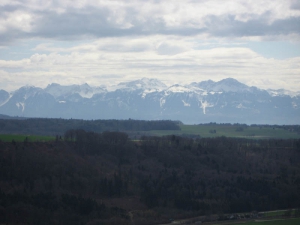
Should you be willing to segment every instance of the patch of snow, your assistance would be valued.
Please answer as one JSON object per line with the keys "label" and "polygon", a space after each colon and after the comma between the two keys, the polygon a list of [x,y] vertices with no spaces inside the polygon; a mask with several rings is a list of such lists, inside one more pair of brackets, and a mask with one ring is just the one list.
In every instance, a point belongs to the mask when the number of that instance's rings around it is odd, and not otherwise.
{"label": "patch of snow", "polygon": [[157,91],[157,89],[148,89],[144,90],[141,94],[141,97],[144,98],[145,98],[147,94],[152,93]]}
{"label": "patch of snow", "polygon": [[291,97],[295,97],[300,95],[300,93],[299,92],[295,92],[283,89],[273,90],[275,89],[267,89],[267,92],[273,97],[279,96],[283,96],[287,95]]}
{"label": "patch of snow", "polygon": [[182,101],[185,107],[190,107],[190,104],[186,102],[183,100]]}
{"label": "patch of snow", "polygon": [[94,94],[96,94],[106,92],[106,89],[103,87],[91,87],[87,84],[86,83],[81,85],[74,85],[64,86],[59,84],[53,83],[49,85],[44,89],[47,93],[48,93],[57,98],[61,96],[66,96],[74,94],[79,94],[81,97],[86,98],[92,98]]}
{"label": "patch of snow", "polygon": [[109,92],[110,91],[122,90],[127,91],[133,91],[142,89],[145,90],[149,90],[162,91],[166,89],[167,87],[165,84],[160,81],[156,79],[142,78],[143,79],[127,82],[122,82],[117,85],[114,85],[107,88]]}
{"label": "patch of snow", "polygon": [[25,107],[25,103],[23,102],[19,102],[17,103],[16,104],[17,108],[18,106],[18,110],[21,106],[22,108],[22,112],[24,112]]}
{"label": "patch of snow", "polygon": [[213,95],[218,94],[222,94],[224,92],[216,91],[210,91],[209,94]]}
{"label": "patch of snow", "polygon": [[235,107],[241,109],[243,108],[244,109],[247,107],[243,106],[241,103]]}
{"label": "patch of snow", "polygon": [[297,108],[299,106],[294,102],[292,102],[292,106],[293,108]]}
{"label": "patch of snow", "polygon": [[190,88],[176,84],[177,85],[174,85],[170,87],[166,90],[166,92],[181,93],[188,92],[192,92],[192,90]]}
{"label": "patch of snow", "polygon": [[269,94],[273,97],[280,95],[279,94],[279,93],[273,90],[267,90]]}
{"label": "patch of snow", "polygon": [[201,101],[203,100],[200,101],[201,105],[200,108],[204,109],[203,110],[203,114],[206,114],[206,108],[211,107],[215,106],[214,105],[207,102],[208,101]]}
{"label": "patch of snow", "polygon": [[161,98],[160,101],[160,107],[164,107],[163,106],[166,102],[165,98]]}

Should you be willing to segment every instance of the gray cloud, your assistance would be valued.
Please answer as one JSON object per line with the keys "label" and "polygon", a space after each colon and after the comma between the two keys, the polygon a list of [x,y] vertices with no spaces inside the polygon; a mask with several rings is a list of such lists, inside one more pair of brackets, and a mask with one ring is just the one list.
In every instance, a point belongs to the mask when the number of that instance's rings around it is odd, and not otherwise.
{"label": "gray cloud", "polygon": [[99,47],[98,50],[102,50],[112,52],[143,52],[151,49],[151,46],[150,46],[146,44],[139,44],[139,43],[131,45],[125,45],[120,43],[116,43],[112,44],[113,43],[103,46]]}
{"label": "gray cloud", "polygon": [[[43,38],[68,40],[75,39],[81,39],[89,37],[115,37],[137,35],[153,35],[157,34],[170,35],[191,36],[201,34],[207,34],[211,36],[235,37],[256,36],[281,35],[287,35],[291,33],[300,34],[300,17],[271,18],[275,20],[270,24],[268,21],[272,16],[272,12],[268,11],[260,15],[253,14],[245,21],[237,20],[235,14],[225,13],[193,18],[193,16],[186,15],[176,18],[176,24],[170,26],[165,16],[177,16],[176,11],[169,15],[165,11],[158,12],[152,16],[150,10],[147,15],[143,15],[137,6],[131,4],[120,7],[116,10],[107,5],[103,6],[94,7],[86,5],[81,8],[76,8],[66,7],[63,12],[58,12],[50,7],[50,9],[35,9],[29,6],[21,5],[7,5],[0,7],[0,29],[2,21],[4,27],[8,16],[11,12],[20,13],[24,12],[33,16],[33,20],[27,23],[31,26],[29,30],[23,30],[20,28],[7,25],[3,31],[0,30],[0,44],[3,45],[15,40],[27,38]],[[292,1],[289,8],[296,9],[300,7],[298,1]],[[158,3],[149,2],[155,7]]]}
{"label": "gray cloud", "polygon": [[292,0],[291,7],[290,8],[294,10],[300,10],[300,1],[298,0]]}
{"label": "gray cloud", "polygon": [[171,45],[167,43],[163,43],[159,45],[157,49],[158,54],[163,55],[174,55],[182,52],[185,50],[182,47]]}
{"label": "gray cloud", "polygon": [[[40,13],[41,18],[36,24],[33,36],[47,37],[68,38],[74,39],[84,36],[92,36],[101,37],[114,36],[127,35],[129,30],[122,30],[117,27],[112,23],[107,20],[109,13],[106,8],[100,9],[94,9],[90,8],[84,10],[70,11],[60,14],[54,12]],[[85,12],[88,11],[88,13]]]}
{"label": "gray cloud", "polygon": [[286,19],[281,19],[277,20],[270,24],[269,25],[267,21],[268,13],[267,13],[256,19],[250,20],[246,22],[235,20],[235,15],[230,15],[226,17],[221,17],[211,16],[207,17],[206,25],[208,28],[208,33],[213,36],[217,36],[228,37],[232,36],[236,37],[251,36],[263,36],[284,35],[293,34],[295,33],[300,34],[300,17],[293,17]]}
{"label": "gray cloud", "polygon": [[1,6],[0,7],[0,13],[1,11],[0,17],[4,17],[2,16],[6,13],[13,12],[19,10],[24,9],[24,7],[19,5],[3,5]]}

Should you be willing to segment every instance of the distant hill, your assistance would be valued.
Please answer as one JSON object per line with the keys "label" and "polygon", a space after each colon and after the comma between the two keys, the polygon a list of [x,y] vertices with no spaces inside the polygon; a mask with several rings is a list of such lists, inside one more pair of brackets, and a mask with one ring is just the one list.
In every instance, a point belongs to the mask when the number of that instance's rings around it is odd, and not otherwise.
{"label": "distant hill", "polygon": [[0,114],[0,119],[10,119],[11,117],[6,115]]}
{"label": "distant hill", "polygon": [[[53,136],[58,135],[63,135],[67,130],[74,129],[78,129],[87,131],[100,133],[106,131],[121,131],[126,132],[129,134],[136,135],[140,136],[144,134],[143,132],[153,130],[170,130],[177,131],[181,129],[178,122],[166,120],[155,121],[129,120],[90,120],[68,119],[58,119],[36,118],[26,118],[14,119],[14,117],[10,117],[8,118],[0,119],[0,133],[9,134],[16,134],[39,135],[49,135]],[[141,133],[139,132],[144,131]]]}
{"label": "distant hill", "polygon": [[17,120],[15,119],[20,120],[26,119],[24,118],[26,117],[12,116],[14,117],[2,114],[0,114],[0,119],[12,119]]}

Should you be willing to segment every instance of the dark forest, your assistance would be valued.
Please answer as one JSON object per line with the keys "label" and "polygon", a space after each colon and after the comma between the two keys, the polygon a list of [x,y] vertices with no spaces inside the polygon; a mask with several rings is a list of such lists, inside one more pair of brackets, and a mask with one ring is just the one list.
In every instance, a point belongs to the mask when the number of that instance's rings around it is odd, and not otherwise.
{"label": "dark forest", "polygon": [[169,221],[170,218],[181,218],[193,216],[258,211],[294,208],[300,208],[300,139],[281,140],[277,139],[259,140],[228,138],[224,137],[194,139],[176,136],[152,137],[143,137],[137,141],[130,140],[126,133],[115,131],[98,133],[81,129],[67,130],[62,137],[50,142],[0,142],[0,223],[9,224],[156,224]]}

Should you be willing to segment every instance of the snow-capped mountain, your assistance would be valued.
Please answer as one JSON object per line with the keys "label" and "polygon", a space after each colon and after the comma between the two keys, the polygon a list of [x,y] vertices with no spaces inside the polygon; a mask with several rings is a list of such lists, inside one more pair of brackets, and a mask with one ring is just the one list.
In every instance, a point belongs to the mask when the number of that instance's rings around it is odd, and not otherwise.
{"label": "snow-capped mountain", "polygon": [[250,87],[244,84],[243,84],[232,78],[229,78],[216,82],[212,81],[213,80],[203,81],[199,83],[193,83],[189,86],[195,86],[200,88],[209,92],[245,92],[250,91],[255,87]]}
{"label": "snow-capped mountain", "polygon": [[53,84],[48,85],[44,90],[48,93],[55,97],[55,98],[64,96],[66,97],[71,95],[78,94],[82,97],[85,98],[91,98],[94,94],[106,92],[106,91],[105,87],[91,87],[86,83],[81,85],[77,85],[63,86],[59,84],[55,83],[51,83]]}
{"label": "snow-capped mountain", "polygon": [[126,82],[122,82],[117,85],[109,87],[108,88],[109,91],[114,91],[119,90],[129,92],[138,92],[141,97],[144,98],[145,98],[146,95],[153,92],[158,92],[162,91],[168,87],[163,83],[160,81],[156,79],[142,78],[143,79],[132,81]]}
{"label": "snow-capped mountain", "polygon": [[53,104],[55,104],[55,100],[53,96],[47,93],[42,89],[37,87],[29,86],[25,86],[9,94],[6,100],[1,104],[0,109],[3,114],[10,115],[19,116],[38,117],[42,117],[47,115],[49,111],[53,111]]}
{"label": "snow-capped mountain", "polygon": [[140,89],[145,90],[150,90],[161,91],[168,87],[163,83],[160,81],[156,79],[142,78],[143,79],[132,81],[126,82],[122,82],[118,84],[115,88],[118,89],[123,89],[131,91],[140,90]]}
{"label": "snow-capped mountain", "polygon": [[143,78],[143,79],[127,82],[123,82],[115,86],[107,87],[102,86],[98,87],[92,87],[87,84],[65,86],[58,84],[50,84],[45,89],[29,86],[22,87],[14,92],[9,93],[4,90],[0,90],[0,114],[4,114],[12,116],[37,117],[51,117],[93,119],[126,119],[130,118],[151,120],[156,119],[163,119],[180,120],[185,123],[221,122],[228,123],[233,123],[296,124],[300,124],[300,95],[288,95],[288,92],[280,90],[264,90],[254,87],[250,87],[234,79],[230,78],[215,82],[211,80],[205,81],[198,83],[195,82],[188,85],[177,85],[168,86],[156,79]]}

